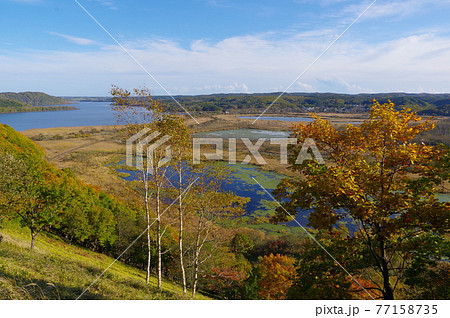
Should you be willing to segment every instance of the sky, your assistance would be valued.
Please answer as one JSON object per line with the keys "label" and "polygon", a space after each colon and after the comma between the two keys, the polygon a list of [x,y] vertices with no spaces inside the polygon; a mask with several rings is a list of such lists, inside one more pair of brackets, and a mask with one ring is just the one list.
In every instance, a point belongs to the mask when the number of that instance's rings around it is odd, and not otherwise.
{"label": "sky", "polygon": [[146,86],[155,95],[190,95],[222,93],[302,92],[371,93],[386,92],[437,93],[450,92],[450,0],[357,0],[82,0],[0,0],[0,92],[40,91],[59,96],[108,96],[112,84],[129,89]]}

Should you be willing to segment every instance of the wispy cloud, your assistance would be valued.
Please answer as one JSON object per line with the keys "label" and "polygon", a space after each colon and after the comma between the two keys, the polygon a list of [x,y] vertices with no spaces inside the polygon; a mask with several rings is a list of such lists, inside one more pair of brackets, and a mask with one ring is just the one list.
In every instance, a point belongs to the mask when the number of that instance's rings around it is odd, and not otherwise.
{"label": "wispy cloud", "polygon": [[[388,0],[382,1],[378,0],[373,6],[364,16],[363,19],[373,19],[387,17],[401,17],[410,16],[415,13],[430,9],[436,6],[446,6],[450,5],[450,0]],[[368,5],[366,4],[372,1],[369,0],[344,6],[340,13],[343,15],[354,14],[360,11]],[[339,0],[321,0],[324,1],[341,1]]]}
{"label": "wispy cloud", "polygon": [[110,8],[108,9],[116,10],[118,9],[114,1],[108,0],[91,0],[89,1],[93,1],[101,5]]}
{"label": "wispy cloud", "polygon": [[[288,38],[275,40],[260,36],[230,37],[215,43],[196,41],[188,49],[176,42],[164,40],[152,40],[124,43],[134,56],[174,94],[193,94],[223,92],[265,92],[282,90],[323,50],[324,42],[320,40]],[[363,43],[349,39],[340,42],[306,73],[301,82],[295,84],[290,91],[329,91],[350,93],[400,91],[412,92],[427,91],[432,92],[448,90],[447,84],[450,71],[450,37],[427,33],[403,37],[375,44]],[[33,51],[12,56],[0,56],[0,71],[8,81],[0,81],[2,87],[13,89],[14,79],[22,86],[26,85],[31,89],[43,89],[39,85],[43,85],[41,74],[46,73],[46,86],[57,88],[54,94],[106,94],[113,83],[128,87],[140,86],[144,83],[155,89],[154,94],[161,94],[157,87],[118,47],[104,46],[99,50],[84,52]],[[77,91],[70,91],[73,86]]]}
{"label": "wispy cloud", "polygon": [[48,31],[46,33],[60,37],[65,39],[71,42],[76,44],[85,46],[89,45],[93,45],[97,44],[97,42],[93,40],[84,38],[77,37],[61,33]]}

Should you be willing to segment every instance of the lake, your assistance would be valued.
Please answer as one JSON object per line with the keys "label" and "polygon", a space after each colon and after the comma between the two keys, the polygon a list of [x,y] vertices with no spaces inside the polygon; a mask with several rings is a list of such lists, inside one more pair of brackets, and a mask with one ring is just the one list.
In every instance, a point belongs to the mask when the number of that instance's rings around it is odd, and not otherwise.
{"label": "lake", "polygon": [[116,120],[108,102],[79,102],[81,103],[70,104],[80,109],[74,110],[61,111],[41,112],[11,113],[5,114],[0,114],[0,123],[6,124],[18,131],[22,131],[30,129],[42,128],[65,127],[92,126],[113,125],[117,124]]}

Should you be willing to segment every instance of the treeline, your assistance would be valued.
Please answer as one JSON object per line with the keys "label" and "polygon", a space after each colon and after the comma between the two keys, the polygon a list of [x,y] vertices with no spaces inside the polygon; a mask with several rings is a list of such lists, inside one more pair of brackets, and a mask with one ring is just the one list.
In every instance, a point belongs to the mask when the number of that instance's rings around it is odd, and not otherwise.
{"label": "treeline", "polygon": [[[450,116],[450,94],[418,94],[396,93],[361,94],[352,95],[348,94],[322,93],[286,93],[270,107],[270,113],[305,112],[367,113],[373,100],[377,100],[383,103],[390,100],[399,108],[409,108],[421,115],[432,116]],[[176,100],[191,112],[201,112],[260,113],[270,105],[281,93],[257,93],[253,94],[220,94],[185,96],[175,96]],[[154,99],[160,101],[168,111],[180,112],[180,108],[172,98],[167,96],[155,96]],[[111,97],[67,97],[69,101],[86,102],[112,102]]]}
{"label": "treeline", "polygon": [[[0,113],[8,113],[29,112],[37,112],[54,111],[71,110],[75,110],[78,108],[71,106],[32,106],[34,107],[26,106],[16,106],[12,107],[8,106],[9,102],[8,101],[4,104],[0,99]],[[2,106],[5,105],[7,106]]]}
{"label": "treeline", "polygon": [[[329,112],[352,113],[366,113],[370,108],[371,103],[375,99],[383,103],[389,100],[395,104],[398,109],[405,108],[409,108],[417,112],[421,115],[440,116],[450,116],[450,94],[418,94],[396,93],[364,94],[351,95],[347,94],[321,93],[287,93],[277,100],[277,102],[271,106],[269,113],[304,112]],[[219,94],[192,96],[176,96],[177,101],[179,102],[190,111],[206,112],[222,112],[237,113],[241,112],[252,113],[259,113],[273,103],[273,101],[282,93],[270,93],[266,94]],[[159,100],[170,110],[175,111],[179,111],[179,107],[170,97],[155,97]]]}

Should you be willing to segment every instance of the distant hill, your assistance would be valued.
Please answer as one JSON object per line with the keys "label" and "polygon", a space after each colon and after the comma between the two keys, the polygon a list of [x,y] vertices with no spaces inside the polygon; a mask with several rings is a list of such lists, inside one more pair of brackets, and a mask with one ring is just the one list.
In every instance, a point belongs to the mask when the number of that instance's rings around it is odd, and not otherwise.
{"label": "distant hill", "polygon": [[18,93],[7,92],[3,93],[0,93],[0,100],[3,99],[14,101],[28,105],[35,106],[60,105],[70,103],[66,99],[49,95],[41,92],[22,92]]}
{"label": "distant hill", "polygon": [[50,111],[65,110],[76,109],[75,107],[67,106],[48,106],[51,105],[58,105],[71,103],[63,98],[53,96],[40,92],[24,92],[18,93],[6,92],[4,93],[0,93],[0,113],[24,112],[45,111]]}
{"label": "distant hill", "polygon": [[[322,93],[285,93],[279,98],[280,92],[274,93],[236,94],[218,94],[191,96],[175,96],[176,100],[181,104],[189,111],[196,112],[204,112],[255,113],[259,114],[270,106],[268,113],[325,112],[354,113],[366,113],[369,109],[372,102],[375,99],[382,103],[386,102],[390,100],[395,103],[398,109],[405,108],[410,108],[421,115],[442,116],[450,116],[450,94],[425,94],[392,93],[358,94],[354,95],[350,94]],[[169,111],[179,111],[179,107],[169,96],[155,96],[155,99],[160,100],[166,107]],[[276,103],[272,103],[277,99]]]}

